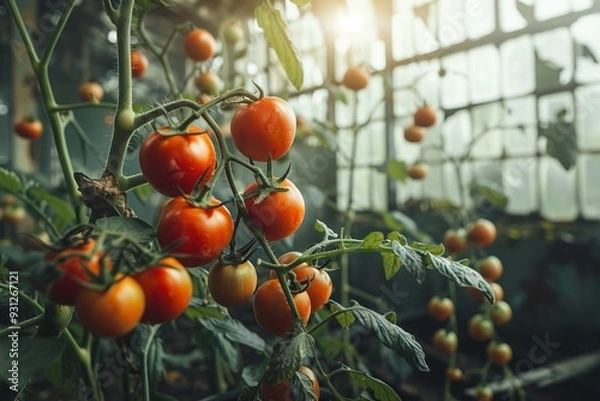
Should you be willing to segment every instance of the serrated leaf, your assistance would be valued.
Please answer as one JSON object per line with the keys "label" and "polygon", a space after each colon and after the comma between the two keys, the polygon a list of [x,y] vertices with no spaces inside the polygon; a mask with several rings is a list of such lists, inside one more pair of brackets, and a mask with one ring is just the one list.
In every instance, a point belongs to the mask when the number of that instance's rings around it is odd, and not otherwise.
{"label": "serrated leaf", "polygon": [[393,253],[387,252],[385,253],[381,253],[383,264],[385,279],[389,280],[398,272],[402,265],[402,261]]}
{"label": "serrated leaf", "polygon": [[16,193],[22,189],[22,183],[18,176],[13,172],[4,168],[0,168],[0,189],[10,193]]}
{"label": "serrated leaf", "polygon": [[226,318],[222,311],[216,306],[212,305],[191,305],[184,311],[187,317],[194,319],[219,318]]}
{"label": "serrated leaf", "polygon": [[448,278],[462,287],[474,287],[482,291],[490,303],[495,303],[494,293],[490,286],[481,276],[478,272],[471,268],[453,260],[435,256],[430,254],[426,254],[425,258],[430,266],[439,272],[439,273]]}
{"label": "serrated leaf", "polygon": [[371,233],[370,233],[363,239],[361,244],[359,248],[362,249],[371,249],[376,250],[380,249],[381,245],[385,238],[383,233],[379,232],[373,232]]}
{"label": "serrated leaf", "polygon": [[408,177],[408,166],[404,161],[391,159],[386,162],[385,167],[385,172],[389,177],[394,179],[400,182],[405,182]]}
{"label": "serrated leaf", "polygon": [[251,387],[254,387],[258,385],[263,375],[267,365],[266,361],[262,361],[262,362],[250,365],[248,365],[243,368],[241,376],[245,384]]}
{"label": "serrated leaf", "polygon": [[52,224],[56,227],[59,232],[65,229],[66,227],[74,222],[76,217],[72,208],[68,203],[57,197],[38,187],[33,187],[28,190],[27,193],[30,198],[35,201],[44,203],[50,211]]}
{"label": "serrated leaf", "polygon": [[151,242],[155,239],[156,235],[154,228],[143,220],[136,218],[128,218],[120,216],[112,216],[103,218],[97,220],[96,224],[103,229],[120,235],[127,235],[127,237],[135,241],[145,243]]}
{"label": "serrated leaf", "polygon": [[383,315],[390,323],[395,324],[396,324],[397,320],[397,316],[395,312],[388,312]]}
{"label": "serrated leaf", "polygon": [[278,384],[291,377],[295,372],[299,370],[303,359],[309,357],[314,357],[314,338],[305,332],[300,332],[292,337],[287,337],[275,344],[273,348],[273,353],[268,363],[265,375],[265,382],[271,385]]}
{"label": "serrated leaf", "polygon": [[426,277],[426,267],[423,261],[422,254],[415,250],[401,245],[398,241],[392,241],[391,247],[394,254],[402,261],[402,265],[413,277],[418,283],[422,283]]}
{"label": "serrated leaf", "polygon": [[259,351],[266,351],[266,343],[261,337],[247,329],[242,323],[234,319],[223,319],[211,317],[203,319],[199,322],[207,329],[214,332],[220,333],[225,336],[228,340],[244,345]]}
{"label": "serrated leaf", "polygon": [[313,387],[313,383],[311,379],[300,371],[295,372],[290,381],[290,385],[292,394],[292,399],[295,401],[317,401],[318,399],[314,391]]}
{"label": "serrated leaf", "polygon": [[[575,165],[577,156],[577,139],[574,124],[566,121],[559,121],[551,124],[547,127],[540,130],[540,134],[547,138],[547,152],[549,156],[558,160],[565,170],[569,170]],[[556,117],[560,119],[560,114]]]}
{"label": "serrated leaf", "polygon": [[304,75],[303,66],[301,62],[299,54],[290,38],[286,24],[279,11],[272,8],[269,2],[263,0],[262,4],[255,9],[255,17],[259,26],[264,31],[266,39],[270,46],[276,53],[288,78],[294,87],[298,90],[302,89]]}
{"label": "serrated leaf", "polygon": [[378,379],[372,377],[363,372],[358,371],[345,367],[344,370],[349,376],[351,380],[362,388],[367,390],[376,401],[401,401],[400,397],[389,385]]}
{"label": "serrated leaf", "polygon": [[[348,328],[353,322],[354,324],[355,319],[354,315],[349,311],[348,312],[338,313],[335,317],[338,322],[342,328]],[[342,305],[330,299],[329,303],[331,312],[336,313],[345,309]]]}
{"label": "serrated leaf", "polygon": [[494,205],[494,206],[502,209],[506,207],[508,203],[508,198],[502,193],[488,186],[477,184],[473,184],[471,187],[471,196],[476,199],[481,198],[486,200]]}
{"label": "serrated leaf", "polygon": [[420,344],[416,341],[415,337],[396,325],[392,323],[382,315],[362,306],[355,304],[354,309],[352,311],[360,325],[371,331],[383,345],[391,349],[410,363],[414,367],[422,371],[430,371],[425,361],[425,354]]}
{"label": "serrated leaf", "polygon": [[144,137],[140,131],[136,131],[131,138],[128,144],[127,145],[127,151],[126,149],[127,154],[130,154],[136,151],[141,145],[144,139]]}
{"label": "serrated leaf", "polygon": [[392,231],[394,232],[389,232],[386,237],[389,241],[396,241],[400,243],[401,245],[405,246],[409,243],[405,236],[396,231]]}
{"label": "serrated leaf", "polygon": [[428,252],[437,256],[443,255],[445,251],[443,244],[432,244],[424,243],[413,241],[410,245],[410,247],[421,251]]}

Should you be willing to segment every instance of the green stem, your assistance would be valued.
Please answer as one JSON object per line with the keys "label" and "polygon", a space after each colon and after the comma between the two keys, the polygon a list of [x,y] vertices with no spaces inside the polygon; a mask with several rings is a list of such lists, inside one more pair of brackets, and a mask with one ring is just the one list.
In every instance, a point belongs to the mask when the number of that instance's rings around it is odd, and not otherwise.
{"label": "green stem", "polygon": [[43,314],[39,315],[37,315],[28,319],[25,320],[15,325],[10,326],[1,330],[0,331],[0,337],[3,337],[14,330],[17,326],[19,330],[23,330],[36,325],[40,323],[44,318]]}
{"label": "green stem", "polygon": [[215,373],[215,380],[218,393],[224,393],[227,389],[227,384],[225,380],[224,373],[225,365],[224,367],[223,361],[219,354],[215,353],[214,363]]}
{"label": "green stem", "polygon": [[50,112],[66,112],[80,109],[93,108],[102,108],[111,110],[115,110],[117,104],[106,102],[93,103],[89,102],[80,102],[82,103],[63,104],[59,104],[55,105],[48,110]]}
{"label": "green stem", "polygon": [[47,215],[30,199],[24,194],[18,193],[13,194],[22,201],[32,213],[43,222],[46,227],[50,232],[50,234],[53,239],[60,238],[60,234]]}
{"label": "green stem", "polygon": [[142,364],[143,374],[142,378],[143,392],[143,397],[144,401],[150,401],[150,387],[149,376],[148,355],[150,347],[155,336],[157,332],[160,327],[159,325],[151,325],[150,328],[150,333],[148,337],[146,342],[143,347]]}
{"label": "green stem", "polygon": [[63,13],[60,18],[56,28],[53,32],[43,56],[40,63],[43,68],[47,69],[57,44],[60,38],[68,20],[76,4],[76,0],[70,0],[67,9]]}
{"label": "green stem", "polygon": [[335,371],[328,374],[325,372],[318,358],[314,358],[316,367],[320,377],[324,380],[327,386],[333,394],[335,399],[342,401],[350,401],[351,399],[346,397],[339,393],[331,381],[331,377],[335,374]]}
{"label": "green stem", "polygon": [[338,310],[330,314],[317,324],[312,327],[311,328],[307,333],[311,334],[315,332],[326,324],[335,317],[341,314],[347,313],[352,311],[353,310],[361,308],[357,306],[351,306],[342,310]]}
{"label": "green stem", "polygon": [[147,179],[146,178],[143,174],[139,173],[128,177],[125,177],[122,185],[121,186],[121,190],[125,192],[147,183]]}
{"label": "green stem", "polygon": [[38,54],[28,32],[19,10],[15,3],[15,0],[8,0],[8,5],[18,30],[24,42],[25,48],[28,54],[31,63],[34,69],[38,68],[40,62]]}

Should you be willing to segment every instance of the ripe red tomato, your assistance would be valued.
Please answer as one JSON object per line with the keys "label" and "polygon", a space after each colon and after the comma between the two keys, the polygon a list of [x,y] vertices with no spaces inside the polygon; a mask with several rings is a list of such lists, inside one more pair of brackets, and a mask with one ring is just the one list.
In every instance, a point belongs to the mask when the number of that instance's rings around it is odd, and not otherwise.
{"label": "ripe red tomato", "polygon": [[459,382],[463,380],[464,379],[464,375],[463,371],[459,368],[447,368],[446,373],[447,378],[452,382]]}
{"label": "ripe red tomato", "polygon": [[482,276],[485,280],[489,282],[493,282],[497,280],[502,276],[503,272],[503,267],[502,263],[498,257],[494,256],[488,256],[482,260],[478,263],[479,271]]}
{"label": "ripe red tomato", "polygon": [[429,172],[429,167],[427,164],[423,163],[419,163],[413,165],[409,167],[408,172],[407,172],[409,177],[415,180],[420,180],[425,179]]}
{"label": "ripe red tomato", "polygon": [[[263,232],[267,240],[272,241],[280,240],[288,237],[298,230],[305,216],[305,204],[302,195],[296,186],[290,180],[286,179],[278,185],[289,190],[282,192],[276,191],[268,194],[260,203],[256,203],[257,196],[249,197],[245,199],[245,203],[250,219],[250,223],[253,224]],[[258,185],[255,181],[245,189],[244,195],[247,195],[255,189]]]}
{"label": "ripe red tomato", "polygon": [[96,337],[114,338],[122,336],[130,331],[140,322],[145,308],[145,299],[144,292],[140,284],[133,277],[125,276],[116,279],[118,280],[105,291],[95,290],[83,288],[78,295],[75,305],[75,310],[83,327]]}
{"label": "ripe red tomato", "polygon": [[244,106],[237,111],[233,117],[230,124],[231,135],[236,148],[245,156],[256,161],[266,162],[269,158],[277,160],[287,153],[293,143],[296,131],[296,117],[293,110],[286,101],[280,98],[267,96],[253,103]]}
{"label": "ripe red tomato", "polygon": [[[262,401],[294,401],[290,380],[286,378],[282,383],[272,386],[262,383],[260,387],[261,397]],[[305,375],[311,380],[313,385],[312,388],[317,400],[319,400],[320,394],[320,388],[316,377],[312,370],[305,366],[301,366],[300,372]]]}
{"label": "ripe red tomato", "polygon": [[201,74],[196,78],[195,83],[196,87],[201,91],[213,95],[218,95],[222,91],[223,87],[223,83],[219,76],[214,73],[210,71],[208,71]]}
{"label": "ripe red tomato", "polygon": [[368,86],[369,81],[370,77],[367,71],[363,68],[359,66],[352,66],[347,69],[344,75],[342,80],[342,84],[349,89],[356,91],[362,90]]}
{"label": "ripe red tomato", "polygon": [[[275,279],[270,279],[261,285],[256,292],[254,300],[253,309],[255,319],[259,326],[269,333],[279,336],[283,336],[292,329],[293,323],[293,316],[291,310],[279,281]],[[311,311],[311,303],[310,298],[306,292],[302,292],[293,295],[294,302],[301,318],[305,325],[308,322]]]}
{"label": "ripe red tomato", "polygon": [[[302,263],[291,270],[296,276],[297,281],[302,282],[307,282],[310,280],[309,286],[306,290],[311,300],[311,311],[314,313],[321,309],[331,296],[333,288],[333,284],[329,275],[326,270],[318,269],[306,263]],[[283,255],[278,258],[279,263],[284,264],[289,264],[296,260],[302,253],[293,250]],[[274,270],[271,270],[270,275],[271,278],[276,278],[277,276]]]}
{"label": "ripe red tomato", "polygon": [[468,323],[468,331],[471,337],[476,340],[482,342],[486,341],[490,339],[494,332],[494,327],[492,322],[486,317],[480,314],[476,314],[470,319]]}
{"label": "ripe red tomato", "polygon": [[448,253],[453,253],[457,254],[462,253],[466,251],[468,247],[468,243],[466,237],[466,232],[464,229],[460,229],[456,230],[450,229],[445,234],[443,239],[443,243],[445,248]]}
{"label": "ripe red tomato", "polygon": [[[162,247],[181,241],[171,252],[176,255],[185,267],[193,267],[203,265],[212,261],[217,258],[229,243],[233,235],[233,221],[230,213],[224,205],[206,209],[193,206],[180,196],[175,198],[164,206],[157,227],[157,238]],[[214,205],[220,204],[218,200],[214,199],[210,202]]]}
{"label": "ripe red tomato", "polygon": [[146,301],[146,305],[144,313],[141,319],[142,323],[157,324],[173,320],[181,314],[187,307],[192,297],[193,286],[191,277],[182,264],[176,259],[172,257],[165,257],[156,266],[152,266],[132,277],[141,285]]}
{"label": "ripe red tomato", "polygon": [[252,297],[257,285],[257,274],[253,265],[249,260],[238,265],[227,264],[227,265],[217,262],[211,266],[208,276],[208,287],[211,295],[216,302],[225,307],[236,307],[246,302]]}
{"label": "ripe red tomato", "polygon": [[478,219],[467,227],[467,235],[468,241],[475,245],[480,247],[484,247],[488,246],[494,242],[496,238],[497,233],[495,225],[491,221],[484,219]]}
{"label": "ripe red tomato", "polygon": [[511,321],[513,316],[512,309],[508,303],[504,301],[497,301],[492,307],[490,313],[490,318],[495,324],[499,326],[504,325]]}
{"label": "ripe red tomato", "polygon": [[144,54],[137,50],[131,50],[130,57],[131,57],[131,61],[132,75],[134,78],[138,78],[144,75],[148,66],[148,59]]}
{"label": "ripe red tomato", "polygon": [[216,48],[216,42],[214,36],[208,31],[197,27],[185,35],[184,40],[184,51],[187,56],[193,60],[198,61],[206,61],[214,55]]}
{"label": "ripe red tomato", "polygon": [[37,139],[43,134],[43,125],[39,119],[21,119],[14,124],[13,128],[15,132],[19,137],[32,140]]}
{"label": "ripe red tomato", "polygon": [[456,333],[443,329],[439,329],[434,333],[433,340],[433,345],[436,350],[442,354],[447,355],[453,352],[457,349],[458,343],[458,338]]}
{"label": "ripe red tomato", "polygon": [[441,298],[436,296],[430,299],[427,307],[429,314],[437,320],[442,321],[446,320],[453,314],[455,309],[454,304],[451,299],[447,298]]}
{"label": "ripe red tomato", "polygon": [[[484,293],[475,288],[470,287],[466,289],[468,293],[474,301],[482,302],[484,299]],[[496,302],[503,300],[504,296],[504,292],[502,287],[496,283],[490,283],[490,287],[492,288],[494,295],[495,293],[495,298]]]}
{"label": "ripe red tomato", "polygon": [[101,102],[104,96],[104,91],[102,87],[99,83],[93,81],[89,81],[81,84],[79,88],[79,95],[81,100],[85,102]]}
{"label": "ripe red tomato", "polygon": [[512,348],[508,344],[504,343],[494,344],[496,343],[490,343],[487,348],[487,352],[488,358],[491,362],[498,365],[503,366],[507,364],[512,360],[513,354]]}
{"label": "ripe red tomato", "polygon": [[421,143],[425,135],[425,129],[421,127],[414,125],[407,127],[404,131],[404,137],[408,142],[415,143]]}
{"label": "ripe red tomato", "polygon": [[422,106],[415,111],[414,118],[414,124],[417,126],[426,128],[434,125],[437,119],[435,111],[431,107],[427,106]]}
{"label": "ripe red tomato", "polygon": [[[57,261],[56,269],[63,275],[50,285],[47,293],[48,299],[55,303],[66,305],[74,305],[78,295],[82,288],[80,282],[90,282],[90,276],[86,273],[86,269],[93,274],[98,274],[101,270],[103,256],[107,268],[112,269],[112,262],[102,251],[92,254],[97,242],[93,239],[89,239],[80,245],[72,247],[59,251],[50,251],[45,255],[45,259],[50,262]],[[89,259],[82,255],[74,255],[74,253],[85,253],[89,254]]]}
{"label": "ripe red tomato", "polygon": [[185,133],[165,136],[155,131],[151,132],[142,143],[139,153],[139,160],[141,171],[148,181],[156,190],[164,195],[172,197],[181,195],[181,191],[186,194],[191,193],[197,180],[202,177],[202,185],[209,181],[214,173],[216,165],[216,152],[213,144],[208,134],[194,126],[190,126],[187,131],[190,135]]}

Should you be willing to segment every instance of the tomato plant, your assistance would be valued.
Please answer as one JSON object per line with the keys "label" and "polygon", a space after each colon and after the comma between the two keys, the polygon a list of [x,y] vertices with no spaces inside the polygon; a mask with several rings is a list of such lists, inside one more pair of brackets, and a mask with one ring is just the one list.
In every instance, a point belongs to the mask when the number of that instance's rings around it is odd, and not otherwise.
{"label": "tomato plant", "polygon": [[122,336],[128,333],[140,322],[145,310],[145,298],[143,289],[137,281],[129,276],[117,277],[115,283],[105,290],[89,289],[85,288],[80,290],[75,305],[75,311],[83,327],[93,335],[98,337],[113,338]]}
{"label": "tomato plant", "polygon": [[154,324],[163,323],[174,319],[180,315],[187,307],[192,297],[192,280],[188,272],[182,264],[176,259],[172,257],[168,257],[159,261],[155,266],[151,266],[132,277],[141,285],[145,298],[145,309],[141,321],[145,323]]}
{"label": "tomato plant", "polygon": [[211,295],[216,302],[225,307],[236,307],[250,300],[256,288],[258,280],[256,270],[251,262],[246,261],[239,264],[226,264],[217,262],[211,266],[208,276],[208,287]]}
{"label": "tomato plant", "polygon": [[254,225],[262,231],[266,239],[270,241],[277,241],[288,237],[294,233],[300,226],[304,218],[305,212],[305,203],[302,195],[296,186],[290,180],[286,179],[277,185],[284,191],[275,190],[267,195],[264,199],[260,200],[259,194],[252,195],[259,186],[256,182],[250,184],[244,192],[245,196],[245,205],[247,209],[250,221]]}
{"label": "tomato plant", "polygon": [[25,139],[34,140],[39,138],[43,133],[43,125],[40,120],[36,119],[22,119],[14,123],[13,128],[15,133],[20,137]]}
{"label": "tomato plant", "polygon": [[296,117],[291,107],[281,98],[267,96],[238,110],[231,120],[230,127],[232,139],[237,149],[245,156],[256,161],[278,160],[288,152],[294,140],[296,129]]}
{"label": "tomato plant", "polygon": [[216,165],[216,153],[213,143],[206,132],[195,126],[190,126],[184,133],[162,134],[157,131],[151,132],[145,139],[141,146],[139,154],[139,161],[141,170],[148,182],[158,191],[167,196],[174,197],[182,194],[190,194],[198,181],[202,185],[208,182],[214,173]]}
{"label": "tomato plant", "polygon": [[[283,336],[291,330],[293,325],[293,317],[291,309],[286,299],[286,296],[279,281],[274,279],[271,279],[262,284],[256,292],[253,305],[254,317],[259,326],[269,333],[279,336]],[[308,322],[311,312],[311,302],[310,298],[306,292],[302,292],[293,295],[294,304],[304,325]]]}
{"label": "tomato plant", "polygon": [[159,243],[163,246],[176,245],[171,252],[187,267],[204,265],[216,259],[229,243],[233,235],[233,223],[230,211],[216,199],[212,199],[209,207],[197,207],[189,203],[184,197],[180,196],[173,199],[166,204],[163,209],[157,225],[157,235]]}

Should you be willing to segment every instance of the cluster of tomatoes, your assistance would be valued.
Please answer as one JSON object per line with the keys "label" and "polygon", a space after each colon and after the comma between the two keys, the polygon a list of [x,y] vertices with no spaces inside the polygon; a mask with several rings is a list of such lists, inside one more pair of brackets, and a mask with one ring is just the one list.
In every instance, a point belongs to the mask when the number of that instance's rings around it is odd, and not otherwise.
{"label": "cluster of tomatoes", "polygon": [[[490,340],[494,335],[495,327],[508,323],[512,318],[512,310],[509,304],[503,300],[504,294],[502,287],[496,281],[503,275],[503,266],[499,258],[495,256],[487,256],[476,263],[475,268],[490,285],[494,293],[496,301],[494,305],[483,305],[483,312],[475,315],[468,321],[468,333],[474,339],[482,342]],[[491,245],[495,241],[497,233],[495,225],[491,221],[484,219],[478,219],[467,226],[458,230],[450,229],[445,233],[443,242],[448,253],[459,254],[466,252],[469,246],[484,247]],[[459,343],[456,333],[443,329],[438,329],[433,336],[433,344],[435,349],[442,354],[449,354],[455,352]],[[437,296],[429,300],[428,311],[431,316],[440,321],[444,321],[454,314],[455,306],[451,299]],[[490,362],[499,366],[503,366],[509,363],[513,355],[511,347],[507,344],[491,341],[487,348],[487,355]],[[488,401],[493,399],[493,393],[490,388],[483,386],[477,389],[476,398],[481,401]],[[463,380],[464,376],[463,371],[456,367],[450,367],[446,372],[448,379],[455,382]],[[478,302],[483,302],[484,298],[483,293],[475,288],[467,288],[469,295]]]}
{"label": "cluster of tomatoes", "polygon": [[[411,143],[421,143],[425,137],[426,129],[434,125],[437,119],[436,112],[430,106],[424,105],[417,109],[413,115],[413,124],[405,128],[404,133],[404,138]],[[408,167],[407,174],[411,179],[418,180],[422,180],[427,177],[429,170],[429,166],[425,163],[419,162]]]}
{"label": "cluster of tomatoes", "polygon": [[60,276],[45,289],[48,299],[56,304],[73,306],[82,325],[94,336],[110,338],[120,337],[133,329],[138,323],[159,324],[175,319],[186,309],[192,297],[192,280],[188,272],[178,260],[172,257],[165,257],[135,274],[127,275],[113,272],[113,261],[95,238],[89,238],[62,249],[48,251],[45,256],[46,261],[53,263]]}

